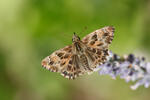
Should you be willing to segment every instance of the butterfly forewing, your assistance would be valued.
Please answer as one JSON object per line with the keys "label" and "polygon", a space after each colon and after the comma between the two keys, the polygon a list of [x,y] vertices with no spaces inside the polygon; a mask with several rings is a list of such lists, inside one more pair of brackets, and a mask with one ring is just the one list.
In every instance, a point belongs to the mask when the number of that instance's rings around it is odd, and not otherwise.
{"label": "butterfly forewing", "polygon": [[110,45],[112,41],[114,36],[114,28],[110,26],[106,26],[108,27],[105,27],[101,29],[99,29],[89,34],[82,39],[82,42],[86,44],[84,45],[87,45],[87,49],[85,53],[86,53],[87,57],[89,58],[93,56],[94,60],[93,63],[90,59],[89,61],[90,63],[90,60],[93,65],[89,66],[92,68],[94,68],[98,67],[96,66],[105,62],[106,58],[108,55],[108,51],[109,43]]}
{"label": "butterfly forewing", "polygon": [[77,55],[72,54],[72,45],[68,46],[67,46],[64,48],[56,51],[49,56],[45,58],[42,62],[42,66],[49,70],[53,72],[58,72],[65,77],[71,79],[73,79],[80,75],[84,73],[79,66],[80,66],[79,63],[79,59]]}
{"label": "butterfly forewing", "polygon": [[109,44],[111,44],[112,40],[113,40],[114,32],[114,28],[112,26],[108,26],[106,27],[105,27],[101,29],[99,29],[89,34],[82,39],[83,43],[87,44],[89,46],[94,48],[103,49],[108,48]]}

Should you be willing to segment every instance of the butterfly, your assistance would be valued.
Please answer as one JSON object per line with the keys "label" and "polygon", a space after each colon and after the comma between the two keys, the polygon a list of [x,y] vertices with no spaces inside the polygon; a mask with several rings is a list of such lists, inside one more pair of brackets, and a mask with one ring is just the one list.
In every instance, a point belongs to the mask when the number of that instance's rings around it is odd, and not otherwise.
{"label": "butterfly", "polygon": [[86,36],[81,40],[79,36],[77,36],[74,32],[72,39],[72,44],[65,47],[52,53],[49,57],[48,55],[45,59],[43,59],[41,63],[43,67],[51,71],[52,72],[56,72],[60,73],[66,78],[70,79],[74,79],[79,76],[86,73],[90,73],[94,71],[97,67],[98,66],[106,62],[106,59],[108,55],[109,57],[108,50],[109,46],[111,43],[114,37],[114,27],[110,26],[109,26],[96,30]]}

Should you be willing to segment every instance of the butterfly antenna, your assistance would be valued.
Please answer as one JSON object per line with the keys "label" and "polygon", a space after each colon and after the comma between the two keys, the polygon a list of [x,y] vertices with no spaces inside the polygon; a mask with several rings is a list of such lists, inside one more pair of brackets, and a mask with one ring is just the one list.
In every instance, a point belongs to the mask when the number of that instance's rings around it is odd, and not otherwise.
{"label": "butterfly antenna", "polygon": [[85,32],[87,29],[86,25],[80,33],[81,34],[85,33]]}
{"label": "butterfly antenna", "polygon": [[61,35],[64,39],[65,41],[63,42],[68,43],[68,38],[69,40],[71,36],[72,39],[72,35],[68,34],[66,34],[62,32]]}

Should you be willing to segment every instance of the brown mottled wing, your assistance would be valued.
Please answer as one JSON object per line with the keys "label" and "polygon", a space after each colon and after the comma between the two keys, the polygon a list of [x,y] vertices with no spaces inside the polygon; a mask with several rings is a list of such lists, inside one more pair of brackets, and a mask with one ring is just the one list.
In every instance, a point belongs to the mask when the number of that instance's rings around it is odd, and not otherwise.
{"label": "brown mottled wing", "polygon": [[82,39],[83,43],[84,43],[90,46],[91,47],[100,49],[104,48],[108,48],[109,44],[111,44],[112,41],[114,36],[114,28],[112,26],[109,26],[102,28],[95,31],[89,34]]}
{"label": "brown mottled wing", "polygon": [[84,73],[79,67],[78,64],[79,60],[77,56],[72,54],[72,45],[68,46],[67,46],[61,49],[56,51],[49,56],[42,60],[42,66],[47,69],[53,72],[57,72],[62,74],[60,75],[62,75],[66,78],[73,79],[80,75]]}
{"label": "brown mottled wing", "polygon": [[[87,45],[87,49],[86,52],[87,52],[86,54],[89,60],[87,60],[93,64],[93,65],[89,67],[95,68],[97,64],[101,64],[105,62],[106,58],[108,55],[108,48],[112,41],[114,36],[114,28],[112,26],[108,26],[103,28],[102,28],[95,31],[89,34],[82,39],[82,42]],[[90,58],[92,57],[94,59],[93,62]]]}

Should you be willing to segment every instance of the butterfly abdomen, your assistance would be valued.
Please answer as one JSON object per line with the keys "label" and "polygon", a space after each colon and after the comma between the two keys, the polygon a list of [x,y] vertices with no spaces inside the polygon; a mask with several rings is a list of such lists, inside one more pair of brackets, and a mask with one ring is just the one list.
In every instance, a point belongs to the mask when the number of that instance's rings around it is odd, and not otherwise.
{"label": "butterfly abdomen", "polygon": [[80,62],[83,67],[85,70],[89,70],[92,71],[92,69],[90,69],[87,57],[83,54],[84,55],[80,55]]}

